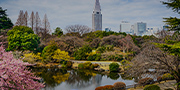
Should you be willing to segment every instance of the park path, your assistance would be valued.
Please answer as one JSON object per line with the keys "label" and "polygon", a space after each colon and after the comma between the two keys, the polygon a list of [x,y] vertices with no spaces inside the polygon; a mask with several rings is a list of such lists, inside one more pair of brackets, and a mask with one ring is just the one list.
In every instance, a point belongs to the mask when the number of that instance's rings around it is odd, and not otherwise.
{"label": "park path", "polygon": [[[110,64],[113,63],[113,60],[112,62],[100,61],[81,61],[73,60],[69,60],[72,61],[74,63],[78,63],[91,62],[93,64],[108,65]],[[117,64],[122,65],[118,62],[115,63],[119,63]]]}

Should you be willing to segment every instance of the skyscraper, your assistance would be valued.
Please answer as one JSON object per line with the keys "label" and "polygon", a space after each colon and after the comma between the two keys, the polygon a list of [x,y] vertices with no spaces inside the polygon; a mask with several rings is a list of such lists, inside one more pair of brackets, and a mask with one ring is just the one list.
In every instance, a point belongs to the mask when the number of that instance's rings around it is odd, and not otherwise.
{"label": "skyscraper", "polygon": [[134,32],[137,36],[141,36],[146,30],[147,26],[147,24],[142,22],[137,22],[136,24],[135,22],[134,28]]}
{"label": "skyscraper", "polygon": [[102,18],[101,9],[100,5],[99,0],[96,0],[95,3],[95,5],[92,16],[92,27],[93,31],[102,30]]}
{"label": "skyscraper", "polygon": [[120,32],[123,32],[130,33],[131,27],[130,23],[127,21],[122,21],[120,25]]}

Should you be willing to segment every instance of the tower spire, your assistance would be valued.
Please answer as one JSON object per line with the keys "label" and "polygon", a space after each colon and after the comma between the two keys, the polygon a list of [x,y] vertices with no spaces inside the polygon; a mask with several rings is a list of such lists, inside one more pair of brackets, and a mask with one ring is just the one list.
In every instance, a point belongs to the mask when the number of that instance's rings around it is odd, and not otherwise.
{"label": "tower spire", "polygon": [[100,5],[99,0],[95,0],[95,4],[92,16],[92,27],[93,31],[102,30],[102,18],[101,9]]}
{"label": "tower spire", "polygon": [[95,3],[94,9],[94,13],[99,12],[101,12],[101,8],[100,5],[99,0],[96,0]]}

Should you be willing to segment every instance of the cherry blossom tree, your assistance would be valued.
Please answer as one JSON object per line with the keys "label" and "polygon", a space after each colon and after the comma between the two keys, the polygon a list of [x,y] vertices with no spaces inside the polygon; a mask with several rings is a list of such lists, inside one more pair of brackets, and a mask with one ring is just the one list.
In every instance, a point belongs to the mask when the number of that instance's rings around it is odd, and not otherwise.
{"label": "cherry blossom tree", "polygon": [[39,83],[38,80],[41,79],[37,77],[32,73],[31,72],[26,66],[31,64],[27,63],[25,63],[21,60],[19,59],[15,59],[13,56],[12,52],[5,52],[5,50],[1,44],[3,43],[0,43],[1,47],[0,45],[0,89],[3,90],[31,90],[36,89],[34,90],[39,90],[44,87],[44,84],[43,83]]}

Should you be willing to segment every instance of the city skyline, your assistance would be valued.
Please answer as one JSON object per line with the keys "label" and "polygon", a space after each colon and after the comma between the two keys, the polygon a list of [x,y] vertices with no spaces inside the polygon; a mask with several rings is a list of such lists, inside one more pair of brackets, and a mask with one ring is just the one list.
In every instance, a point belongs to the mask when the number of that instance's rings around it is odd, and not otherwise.
{"label": "city skyline", "polygon": [[[0,3],[0,7],[1,5],[3,9],[7,9],[7,13],[13,23],[15,23],[18,17],[20,9],[21,11],[22,9],[25,13],[26,9],[30,15],[32,11],[37,12],[39,12],[39,14],[42,21],[44,14],[47,14],[51,27],[52,31],[53,30],[57,27],[64,29],[66,26],[71,25],[77,24],[86,25],[92,28],[92,11],[94,7],[94,4],[95,0],[43,0],[1,0]],[[170,17],[170,16],[174,17],[178,17],[178,14],[173,12],[160,2],[161,0],[100,0],[103,17],[102,28],[104,31],[105,27],[108,27],[115,31],[119,31],[119,26],[122,20],[123,21],[128,21],[132,24],[136,23],[137,22],[143,22],[147,23],[147,27],[156,27],[160,28],[164,25],[163,20],[163,18]]]}

